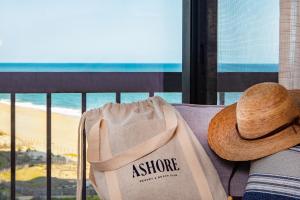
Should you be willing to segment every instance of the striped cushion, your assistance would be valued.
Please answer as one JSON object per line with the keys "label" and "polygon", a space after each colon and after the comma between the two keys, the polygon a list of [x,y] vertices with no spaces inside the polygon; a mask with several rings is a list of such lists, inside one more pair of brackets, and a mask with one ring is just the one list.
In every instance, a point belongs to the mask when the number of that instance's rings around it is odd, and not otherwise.
{"label": "striped cushion", "polygon": [[300,145],[290,148],[290,150],[294,150],[295,151],[300,152]]}
{"label": "striped cushion", "polygon": [[275,154],[252,162],[251,165],[250,173],[245,193],[243,199],[248,200],[270,200],[268,199],[277,200],[289,200],[300,199],[300,145]]}

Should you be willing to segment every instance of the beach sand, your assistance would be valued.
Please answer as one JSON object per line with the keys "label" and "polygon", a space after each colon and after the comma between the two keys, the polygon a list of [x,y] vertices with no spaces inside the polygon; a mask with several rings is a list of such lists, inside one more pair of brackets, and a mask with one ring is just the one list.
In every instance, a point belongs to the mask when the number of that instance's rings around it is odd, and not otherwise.
{"label": "beach sand", "polygon": [[[18,198],[25,196],[46,195],[46,120],[46,111],[40,109],[21,106],[16,105],[16,145],[17,157],[16,159],[19,163],[16,169],[16,186],[18,190]],[[62,197],[70,196],[74,197],[76,190],[77,137],[78,135],[77,130],[80,117],[78,116],[62,114],[53,112],[51,117],[52,121],[52,152],[55,156],[52,157],[51,175],[52,179],[52,195]],[[10,165],[6,163],[10,147],[10,105],[5,103],[0,103],[0,166],[3,166],[0,170],[0,192],[8,193],[10,181]],[[93,191],[92,186],[88,183],[88,195],[97,195]],[[41,155],[44,159],[36,161],[33,159]],[[87,162],[87,174],[89,174],[89,165]],[[25,151],[29,149],[37,151]],[[28,155],[32,158],[28,161]],[[61,158],[67,158],[66,161]]]}
{"label": "beach sand", "polygon": [[[16,138],[18,142],[20,142],[27,147],[34,148],[35,150],[45,152],[46,150],[46,111],[41,109],[26,107],[16,106]],[[66,115],[58,113],[52,113],[52,143],[52,153],[57,154],[73,154],[73,155],[77,153],[77,130],[80,117],[76,116]],[[10,135],[10,104],[0,103],[0,131],[1,131]]]}

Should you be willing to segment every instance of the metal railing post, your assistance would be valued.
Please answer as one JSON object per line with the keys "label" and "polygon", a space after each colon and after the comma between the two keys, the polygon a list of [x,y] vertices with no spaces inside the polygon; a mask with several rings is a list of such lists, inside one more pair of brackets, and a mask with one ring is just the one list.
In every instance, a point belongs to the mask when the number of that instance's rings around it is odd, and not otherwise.
{"label": "metal railing post", "polygon": [[12,200],[15,200],[15,195],[16,185],[15,187],[16,181],[16,157],[15,146],[16,148],[15,135],[15,114],[16,110],[15,109],[15,99],[16,101],[15,93],[11,93],[11,151],[10,155],[11,173],[11,191],[10,196]]}

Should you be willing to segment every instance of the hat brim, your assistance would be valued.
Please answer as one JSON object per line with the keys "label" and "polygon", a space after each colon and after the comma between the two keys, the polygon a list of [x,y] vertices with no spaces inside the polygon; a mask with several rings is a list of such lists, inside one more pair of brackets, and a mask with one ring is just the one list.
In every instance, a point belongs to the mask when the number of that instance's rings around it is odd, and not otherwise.
{"label": "hat brim", "polygon": [[[247,140],[240,138],[237,132],[236,127],[237,120],[236,117],[236,103],[226,107],[214,116],[209,125],[208,134],[208,142],[213,151],[217,154],[222,158],[227,160],[236,161],[244,161],[253,160],[267,156],[278,152],[299,144],[300,144],[300,127],[293,126],[297,130],[297,134],[292,127],[287,128],[280,132],[276,134],[269,137],[264,138],[255,140]],[[300,90],[294,90],[290,91],[290,95],[294,97],[300,113]]]}

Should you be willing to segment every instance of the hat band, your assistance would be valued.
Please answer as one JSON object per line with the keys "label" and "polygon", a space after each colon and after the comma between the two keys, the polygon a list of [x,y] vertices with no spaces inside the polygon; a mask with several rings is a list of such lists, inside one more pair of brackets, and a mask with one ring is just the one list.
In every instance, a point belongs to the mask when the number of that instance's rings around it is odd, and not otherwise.
{"label": "hat band", "polygon": [[296,117],[292,120],[293,121],[287,123],[264,135],[257,138],[247,138],[241,135],[238,128],[238,124],[235,125],[238,135],[241,139],[248,140],[255,140],[262,139],[273,136],[290,127],[292,127],[295,133],[297,133],[297,131],[294,127],[294,125],[299,126],[300,126],[300,122],[299,121],[300,117],[298,116]]}

